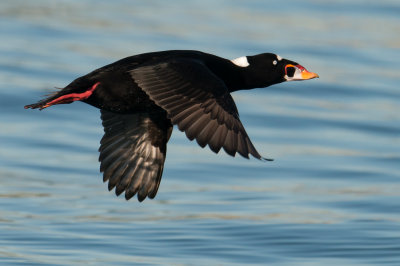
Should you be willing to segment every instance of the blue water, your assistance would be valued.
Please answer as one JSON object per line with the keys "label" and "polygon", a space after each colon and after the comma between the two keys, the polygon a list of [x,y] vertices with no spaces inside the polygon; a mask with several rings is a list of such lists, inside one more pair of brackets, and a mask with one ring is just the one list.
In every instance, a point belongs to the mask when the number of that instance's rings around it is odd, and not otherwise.
{"label": "blue water", "polygon": [[[355,0],[337,1],[133,1],[1,0],[0,5],[0,265],[251,265],[400,265],[400,3],[396,0],[368,1]],[[230,58],[271,51],[298,62],[322,77],[316,80],[280,84],[268,88],[234,93],[242,121],[255,145],[263,156],[276,159],[272,162],[234,158],[222,153],[217,155],[187,140],[184,134],[175,129],[170,141],[163,179],[156,199],[139,202],[116,197],[102,182],[97,151],[103,131],[98,110],[81,103],[52,107],[41,112],[23,109],[23,105],[35,102],[55,87],[63,87],[73,79],[120,58],[139,53],[169,49],[196,49]]]}

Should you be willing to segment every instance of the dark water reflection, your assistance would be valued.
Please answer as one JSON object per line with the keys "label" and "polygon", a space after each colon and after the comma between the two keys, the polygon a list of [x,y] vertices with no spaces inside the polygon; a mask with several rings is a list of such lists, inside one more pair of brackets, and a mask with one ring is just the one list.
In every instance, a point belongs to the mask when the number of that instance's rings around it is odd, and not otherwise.
{"label": "dark water reflection", "polygon": [[[253,1],[214,2],[210,1],[53,1],[1,1],[0,7],[0,265],[61,265],[88,264],[99,265],[122,264],[224,265],[263,264],[294,265],[400,265],[400,145],[399,38],[400,6],[398,1],[294,1],[279,2]],[[80,103],[57,107],[41,112],[23,110],[23,105],[33,102],[56,86],[61,87],[91,70],[131,54],[165,49],[198,49],[230,58],[268,51],[296,60],[321,76],[320,80],[282,84],[268,88],[234,94],[242,120],[258,151],[276,161],[268,163],[213,154],[207,149],[201,149],[176,130],[171,138],[163,180],[156,199],[139,203],[132,200],[128,202],[109,193],[98,172],[97,150],[102,133],[98,110]]]}

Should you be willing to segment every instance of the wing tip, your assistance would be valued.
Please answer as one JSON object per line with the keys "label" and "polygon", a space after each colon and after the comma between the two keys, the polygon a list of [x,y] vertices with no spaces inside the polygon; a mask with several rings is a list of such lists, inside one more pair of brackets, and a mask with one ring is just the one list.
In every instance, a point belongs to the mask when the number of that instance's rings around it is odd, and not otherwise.
{"label": "wing tip", "polygon": [[270,161],[270,162],[275,160],[273,158],[269,158],[261,157],[260,160],[264,162]]}
{"label": "wing tip", "polygon": [[251,154],[253,157],[261,161],[265,162],[269,161],[268,162],[274,161],[274,159],[272,158],[267,158],[262,156],[257,152],[256,154],[252,153]]}

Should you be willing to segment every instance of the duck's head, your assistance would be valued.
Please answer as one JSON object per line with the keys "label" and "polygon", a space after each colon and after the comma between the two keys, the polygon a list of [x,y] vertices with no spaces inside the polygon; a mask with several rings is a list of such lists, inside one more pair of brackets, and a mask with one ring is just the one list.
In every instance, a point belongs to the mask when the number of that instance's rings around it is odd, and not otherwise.
{"label": "duck's head", "polygon": [[240,57],[230,61],[241,68],[244,75],[246,84],[250,87],[266,87],[275,84],[287,81],[296,81],[307,80],[320,77],[319,75],[309,71],[304,67],[296,62],[283,58],[278,55],[270,53],[257,54],[259,55]]}

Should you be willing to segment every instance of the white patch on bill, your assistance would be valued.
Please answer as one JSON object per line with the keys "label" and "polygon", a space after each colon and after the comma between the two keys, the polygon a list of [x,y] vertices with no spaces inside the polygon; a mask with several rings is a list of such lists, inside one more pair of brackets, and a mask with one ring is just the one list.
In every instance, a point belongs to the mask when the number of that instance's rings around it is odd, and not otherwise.
{"label": "white patch on bill", "polygon": [[287,80],[285,81],[294,81],[303,80],[302,74],[302,70],[296,67],[295,66],[295,71],[292,77],[290,77],[287,75],[286,75],[283,77]]}
{"label": "white patch on bill", "polygon": [[249,64],[246,56],[242,56],[242,57],[237,58],[230,61],[232,62],[238,66],[242,67],[246,67],[250,65]]}
{"label": "white patch on bill", "polygon": [[278,61],[281,61],[283,58],[281,56],[277,55],[276,54]]}

